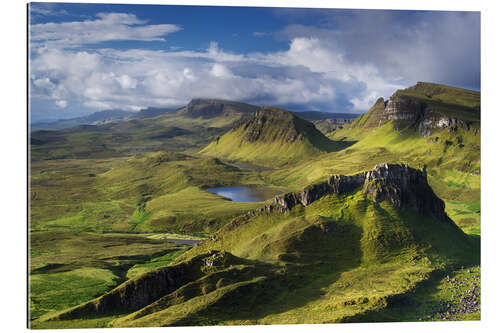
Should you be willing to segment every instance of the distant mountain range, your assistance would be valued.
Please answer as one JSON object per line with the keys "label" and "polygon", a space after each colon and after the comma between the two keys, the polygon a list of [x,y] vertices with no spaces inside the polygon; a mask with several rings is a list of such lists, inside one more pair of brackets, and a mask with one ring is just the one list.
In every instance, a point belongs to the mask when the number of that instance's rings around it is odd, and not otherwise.
{"label": "distant mountain range", "polygon": [[[195,118],[201,117],[206,119],[218,116],[231,114],[234,110],[240,113],[253,113],[260,107],[244,103],[219,99],[214,99],[198,98],[193,100],[185,106],[177,109],[171,108],[160,108],[150,107],[143,109],[138,112],[133,112],[121,110],[109,110],[99,111],[86,116],[50,121],[35,122],[31,124],[31,131],[44,130],[60,130],[82,125],[98,125],[135,119],[153,118],[169,112],[177,112],[185,116]],[[292,113],[305,120],[314,121],[333,119],[344,119],[348,120],[356,118],[360,114],[344,113],[335,113],[315,111],[298,111]]]}
{"label": "distant mountain range", "polygon": [[96,112],[86,116],[67,119],[63,119],[47,122],[38,122],[31,124],[31,131],[42,130],[57,130],[69,128],[81,125],[99,125],[114,122],[135,119],[152,118],[168,112],[176,111],[176,109],[166,108],[157,108],[149,107],[138,112],[133,112],[121,110],[107,110]]}

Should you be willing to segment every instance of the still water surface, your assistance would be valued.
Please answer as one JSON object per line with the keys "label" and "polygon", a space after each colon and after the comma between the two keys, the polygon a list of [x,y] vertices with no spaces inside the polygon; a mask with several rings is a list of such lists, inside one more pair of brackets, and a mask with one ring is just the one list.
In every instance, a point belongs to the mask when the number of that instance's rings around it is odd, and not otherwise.
{"label": "still water surface", "polygon": [[243,186],[241,187],[224,187],[206,188],[207,191],[230,199],[236,202],[255,202],[268,200],[278,194],[276,190],[268,189],[270,188],[248,187]]}

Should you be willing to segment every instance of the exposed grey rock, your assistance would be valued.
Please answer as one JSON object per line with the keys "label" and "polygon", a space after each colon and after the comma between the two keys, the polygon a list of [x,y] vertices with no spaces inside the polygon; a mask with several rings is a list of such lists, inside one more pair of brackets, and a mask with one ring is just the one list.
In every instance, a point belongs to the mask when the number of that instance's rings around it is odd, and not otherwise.
{"label": "exposed grey rock", "polygon": [[287,212],[297,205],[307,206],[324,196],[330,194],[346,194],[360,188],[377,203],[386,200],[397,208],[409,207],[420,213],[432,216],[443,221],[451,221],[444,210],[444,202],[436,196],[432,189],[428,184],[426,169],[418,170],[405,165],[385,164],[378,165],[372,170],[351,176],[337,175],[332,176],[326,181],[309,186],[302,190],[275,197],[271,205],[262,208],[257,212],[270,212],[274,211]]}
{"label": "exposed grey rock", "polygon": [[212,251],[211,251],[207,257],[203,259],[203,264],[208,267],[210,267],[217,266],[224,263],[227,258],[227,256],[226,252]]}
{"label": "exposed grey rock", "polygon": [[[453,117],[445,116],[440,112],[436,111],[433,106],[423,100],[396,93],[384,102],[383,110],[381,109],[378,111],[376,116],[378,120],[376,123],[379,127],[390,121],[394,121],[394,128],[397,130],[403,130],[409,128],[414,128],[418,132],[420,136],[426,137],[431,135],[437,129],[447,128],[449,132],[453,132],[460,128],[470,130],[470,124],[462,120]],[[376,102],[381,105],[380,99]]]}
{"label": "exposed grey rock", "polygon": [[366,173],[366,180],[363,189],[365,193],[371,195],[375,202],[380,202],[386,199],[393,204],[396,208],[409,207],[420,213],[432,216],[443,221],[451,221],[445,212],[445,206],[443,201],[435,195],[432,189],[428,184],[426,170],[419,170],[411,168],[407,165],[390,165],[386,164],[376,166],[375,169]]}
{"label": "exposed grey rock", "polygon": [[176,290],[190,281],[197,278],[203,268],[224,265],[235,257],[230,254],[213,250],[212,251],[194,258],[189,261],[173,266],[169,266],[146,273],[129,280],[98,298],[58,314],[49,320],[60,319],[72,319],[92,316],[97,314],[114,313],[119,313],[135,311],[148,305],[162,297]]}
{"label": "exposed grey rock", "polygon": [[95,314],[112,313],[137,310],[153,302],[163,296],[177,289],[186,282],[186,264],[179,264],[181,265],[167,267],[143,275],[136,279],[129,280],[123,284],[100,297],[62,313],[52,319],[69,319],[83,317]]}

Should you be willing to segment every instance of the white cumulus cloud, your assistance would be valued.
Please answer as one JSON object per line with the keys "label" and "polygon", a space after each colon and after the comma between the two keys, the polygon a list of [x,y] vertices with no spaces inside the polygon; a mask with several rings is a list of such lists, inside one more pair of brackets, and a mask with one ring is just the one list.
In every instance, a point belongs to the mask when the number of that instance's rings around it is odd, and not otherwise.
{"label": "white cumulus cloud", "polygon": [[[34,24],[29,30],[33,53],[30,62],[31,97],[46,107],[50,101],[61,113],[77,107],[87,112],[113,108],[129,110],[137,110],[143,107],[178,107],[197,97],[223,98],[300,110],[311,109],[338,112],[363,112],[369,109],[380,95],[387,98],[396,90],[414,83],[419,80],[460,82],[474,76],[478,46],[475,37],[478,30],[476,16],[472,14],[450,13],[434,16],[411,16],[413,23],[403,24],[395,13],[367,14],[357,12],[347,18],[335,22],[339,29],[323,29],[298,25],[289,25],[281,33],[289,42],[288,48],[278,51],[241,53],[227,52],[219,43],[212,41],[205,50],[180,50],[167,45],[161,49],[150,50],[145,48],[113,49],[108,44],[101,48],[84,48],[85,45],[118,40],[163,41],[166,35],[180,31],[181,27],[174,24],[152,25],[130,13],[104,13],[86,21]],[[468,60],[474,65],[467,67]]]}
{"label": "white cumulus cloud", "polygon": [[164,41],[166,35],[176,32],[182,29],[180,26],[173,24],[167,24],[147,25],[147,21],[138,19],[134,14],[122,13],[99,13],[95,19],[91,20],[77,21],[57,23],[47,23],[35,24],[30,26],[30,41],[33,47],[41,46],[43,45],[53,47],[75,47],[88,44],[122,40],[149,41]]}

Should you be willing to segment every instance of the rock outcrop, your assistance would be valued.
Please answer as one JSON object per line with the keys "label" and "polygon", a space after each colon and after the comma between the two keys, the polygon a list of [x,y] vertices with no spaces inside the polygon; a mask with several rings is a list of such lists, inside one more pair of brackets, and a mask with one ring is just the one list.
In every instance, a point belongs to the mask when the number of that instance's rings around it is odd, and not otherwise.
{"label": "rock outcrop", "polygon": [[181,286],[186,283],[186,270],[188,266],[185,264],[167,267],[151,272],[142,275],[137,278],[129,280],[112,290],[98,298],[78,306],[56,315],[48,320],[56,319],[61,320],[85,317],[108,313],[118,313],[134,311],[154,302],[161,297],[177,289]]}
{"label": "rock outcrop", "polygon": [[446,128],[450,131],[456,131],[458,128],[469,129],[469,124],[463,120],[442,114],[441,112],[436,112],[435,108],[427,102],[414,98],[400,94],[394,94],[390,99],[384,102],[383,112],[380,112],[377,126],[380,126],[390,121],[394,121],[394,128],[399,131],[408,128],[415,128],[418,132],[420,136],[426,137],[431,135],[435,129],[439,129]]}
{"label": "rock outcrop", "polygon": [[[480,120],[479,103],[479,93],[462,89],[421,82],[414,86],[403,90],[399,90],[386,101],[380,97],[373,107],[362,117],[353,124],[367,128],[379,127],[393,120],[394,128],[399,131],[411,128],[416,130],[420,136],[430,136],[435,130],[444,129],[455,131],[459,128],[469,130],[471,124]],[[462,105],[454,100],[467,100]]]}
{"label": "rock outcrop", "polygon": [[365,182],[363,188],[364,193],[371,196],[375,202],[380,202],[386,200],[392,203],[394,207],[398,208],[409,207],[422,214],[429,215],[441,221],[451,221],[445,212],[445,207],[444,203],[433,191],[427,181],[427,175],[426,170],[419,170],[411,168],[407,165],[393,165],[385,164],[376,166],[374,170],[365,173]]}
{"label": "rock outcrop", "polygon": [[112,290],[97,298],[88,302],[49,317],[47,320],[63,320],[95,316],[95,315],[123,313],[135,311],[144,307],[154,302],[164,296],[178,289],[187,283],[196,279],[203,275],[203,270],[209,267],[217,266],[234,263],[236,258],[227,252],[210,251],[210,252],[196,257],[190,260],[177,265],[164,267],[141,275],[135,278],[128,280]]}
{"label": "rock outcrop", "polygon": [[298,192],[287,193],[282,196],[277,196],[274,200],[274,206],[278,208],[279,211],[284,212],[289,210],[298,204],[306,206],[328,194],[342,194],[350,192],[362,186],[364,182],[364,175],[362,174],[352,176],[336,175],[332,176],[325,182],[314,184],[309,186]]}
{"label": "rock outcrop", "polygon": [[301,191],[289,193],[276,197],[272,204],[259,211],[278,211],[283,213],[289,211],[297,205],[307,206],[324,196],[330,194],[346,194],[361,188],[366,195],[376,202],[388,201],[398,209],[406,207],[411,208],[420,213],[431,216],[442,221],[451,221],[444,210],[445,206],[443,201],[437,197],[428,183],[426,171],[414,169],[406,165],[385,164],[376,166],[373,170],[351,176],[336,175],[332,176],[325,182],[315,184],[307,187]]}
{"label": "rock outcrop", "polygon": [[198,98],[190,101],[190,103],[181,112],[188,116],[194,118],[202,117],[203,118],[210,118],[220,116],[227,112],[233,111],[245,114],[250,114],[259,108],[258,107],[251,105],[243,103],[225,100],[217,99],[212,99]]}

